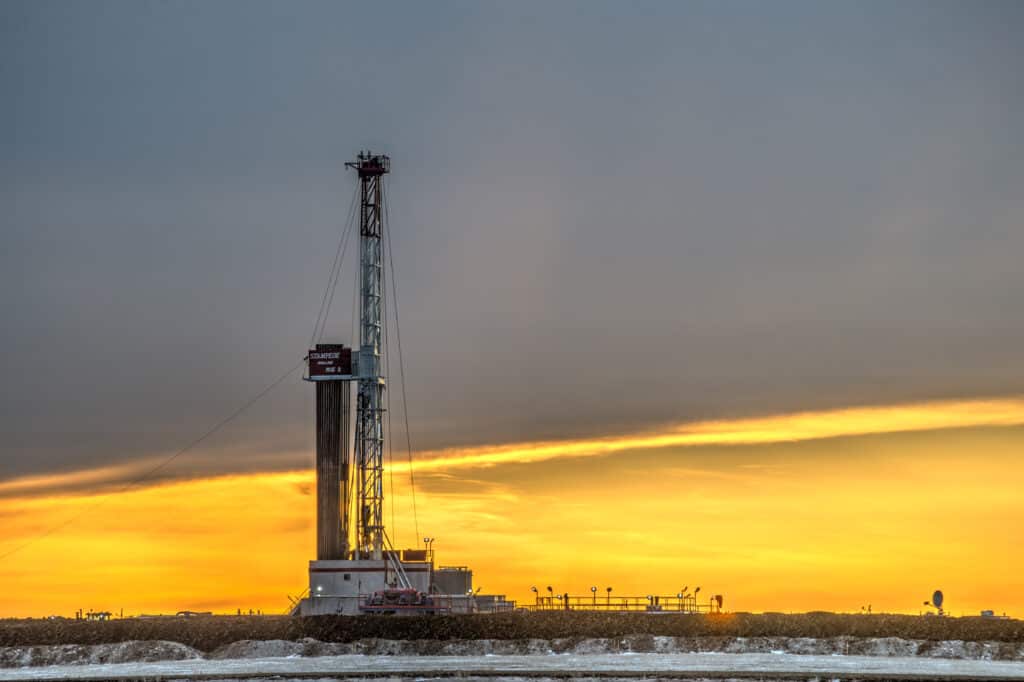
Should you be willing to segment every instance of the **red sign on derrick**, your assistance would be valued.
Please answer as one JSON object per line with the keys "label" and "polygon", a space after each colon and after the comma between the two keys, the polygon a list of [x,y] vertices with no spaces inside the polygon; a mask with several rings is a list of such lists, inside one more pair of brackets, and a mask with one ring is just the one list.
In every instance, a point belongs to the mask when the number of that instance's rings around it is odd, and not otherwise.
{"label": "red sign on derrick", "polygon": [[318,348],[310,350],[308,356],[308,379],[313,381],[328,380],[351,380],[352,370],[351,349],[340,345],[318,344]]}

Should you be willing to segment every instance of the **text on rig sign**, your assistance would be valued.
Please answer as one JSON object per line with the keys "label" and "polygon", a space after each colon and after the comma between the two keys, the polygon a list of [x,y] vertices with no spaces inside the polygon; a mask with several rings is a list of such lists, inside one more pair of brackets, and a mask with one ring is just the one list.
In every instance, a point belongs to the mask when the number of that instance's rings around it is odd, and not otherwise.
{"label": "text on rig sign", "polygon": [[351,348],[340,348],[336,350],[309,350],[309,379],[326,379],[351,375]]}

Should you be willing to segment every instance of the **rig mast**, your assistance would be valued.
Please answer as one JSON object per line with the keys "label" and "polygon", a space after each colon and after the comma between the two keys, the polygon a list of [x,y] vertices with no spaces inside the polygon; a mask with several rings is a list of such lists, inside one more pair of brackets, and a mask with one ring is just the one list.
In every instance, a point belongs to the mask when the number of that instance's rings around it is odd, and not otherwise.
{"label": "rig mast", "polygon": [[[359,179],[354,201],[359,201],[359,314],[358,349],[335,343],[320,343],[354,224],[351,210],[339,240],[335,259],[310,343],[306,380],[316,383],[317,557],[309,562],[308,596],[293,600],[293,615],[318,615],[374,613],[468,613],[480,610],[472,586],[472,572],[464,567],[435,569],[430,537],[424,539],[426,547],[396,551],[385,529],[383,507],[386,391],[387,323],[384,260],[391,261],[384,176],[390,173],[390,157],[366,151],[344,165],[356,171]],[[350,400],[353,382],[356,386],[355,433],[351,433]],[[502,595],[479,597],[489,603],[508,605]],[[395,332],[398,336],[397,302],[395,298]],[[401,368],[401,342],[397,342]]]}
{"label": "rig mast", "polygon": [[361,152],[355,161],[345,165],[357,171],[360,183],[360,346],[358,352],[358,378],[355,444],[357,500],[355,543],[356,558],[381,560],[386,547],[383,520],[384,391],[385,383],[381,368],[383,273],[382,231],[383,227],[383,176],[391,171],[389,156]]}

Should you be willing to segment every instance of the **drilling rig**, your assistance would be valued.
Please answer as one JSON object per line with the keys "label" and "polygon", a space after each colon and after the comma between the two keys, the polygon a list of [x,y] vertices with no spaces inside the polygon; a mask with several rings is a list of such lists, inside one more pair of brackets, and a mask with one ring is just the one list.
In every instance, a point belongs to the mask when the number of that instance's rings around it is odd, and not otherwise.
{"label": "drilling rig", "polygon": [[[436,570],[429,537],[424,539],[425,548],[398,550],[393,547],[384,524],[384,477],[386,381],[382,359],[386,335],[384,247],[387,227],[384,177],[390,173],[390,157],[361,151],[346,167],[356,171],[359,184],[357,191],[359,243],[358,308],[358,349],[337,343],[317,343],[309,350],[307,379],[316,386],[317,558],[309,562],[309,593],[294,604],[293,615],[380,613],[463,613],[477,610],[472,585],[472,573],[467,567],[442,567]],[[354,383],[356,396],[355,433],[351,433],[351,396]]]}

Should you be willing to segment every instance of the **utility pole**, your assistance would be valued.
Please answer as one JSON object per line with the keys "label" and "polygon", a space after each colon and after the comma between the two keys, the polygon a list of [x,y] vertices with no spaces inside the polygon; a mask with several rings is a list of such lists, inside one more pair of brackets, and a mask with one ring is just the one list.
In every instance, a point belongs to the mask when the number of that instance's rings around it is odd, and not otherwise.
{"label": "utility pole", "polygon": [[346,166],[357,171],[360,183],[360,345],[358,353],[358,381],[355,450],[357,479],[356,558],[381,560],[384,549],[383,502],[383,463],[384,441],[383,416],[385,383],[381,368],[383,281],[383,176],[391,171],[389,156],[360,152],[355,162],[347,162]]}

